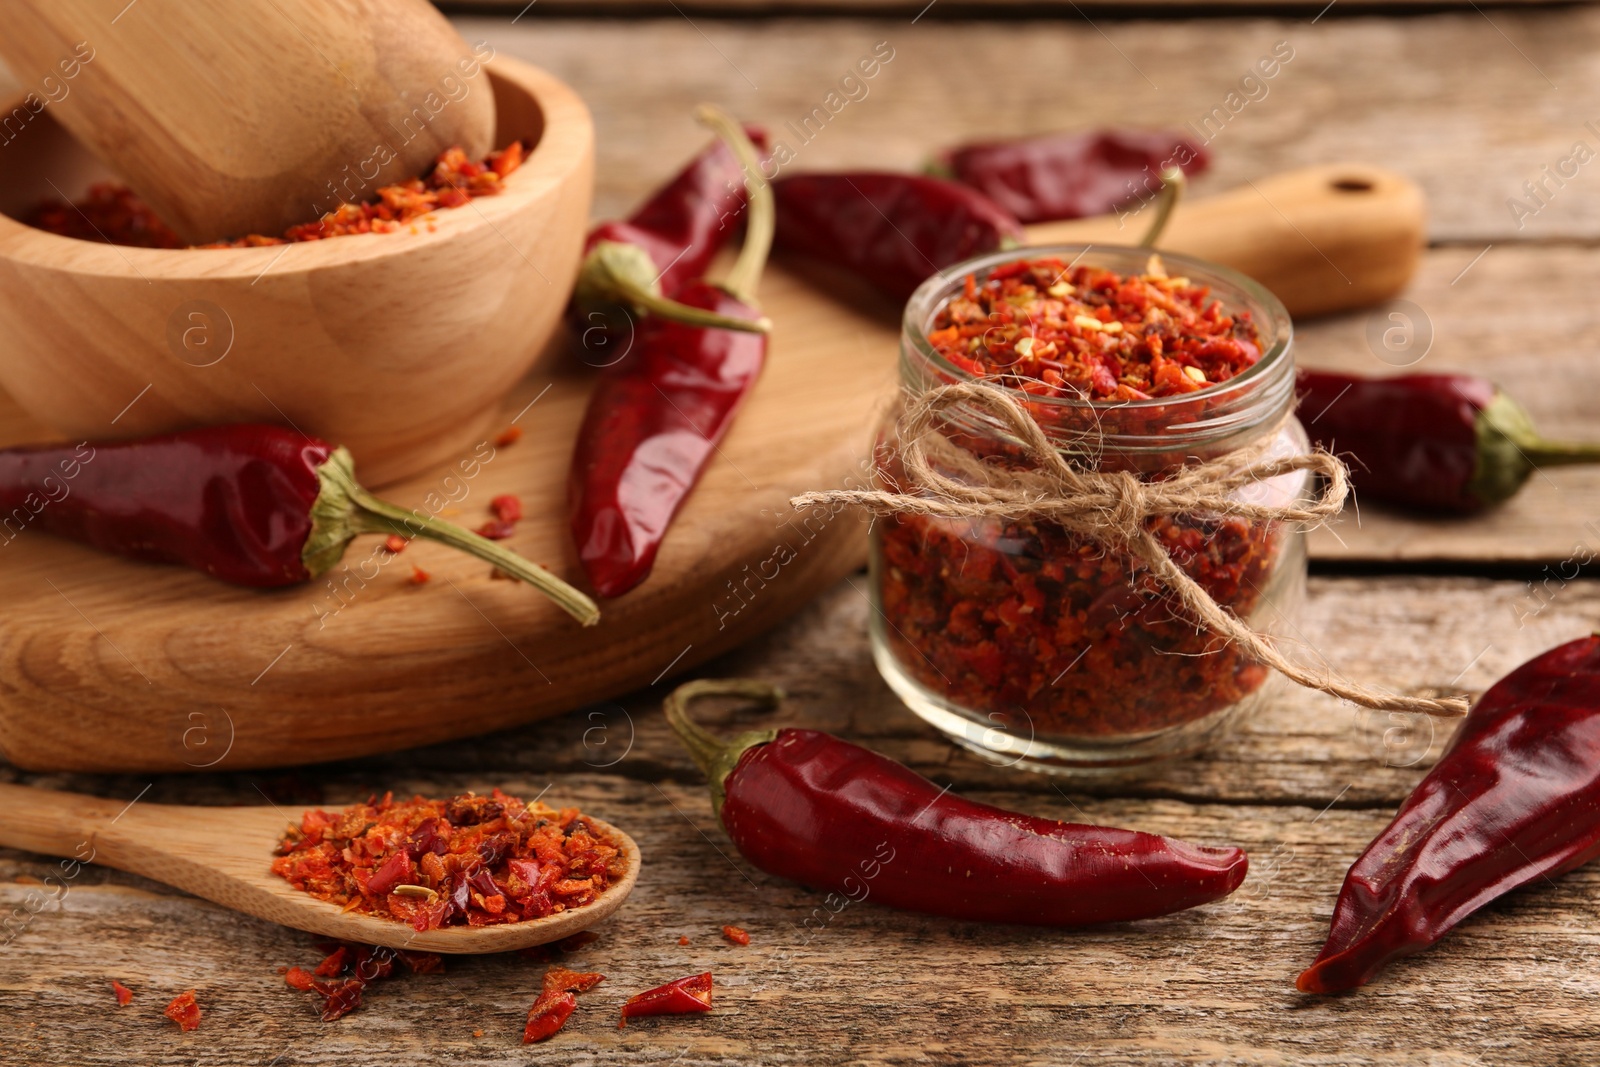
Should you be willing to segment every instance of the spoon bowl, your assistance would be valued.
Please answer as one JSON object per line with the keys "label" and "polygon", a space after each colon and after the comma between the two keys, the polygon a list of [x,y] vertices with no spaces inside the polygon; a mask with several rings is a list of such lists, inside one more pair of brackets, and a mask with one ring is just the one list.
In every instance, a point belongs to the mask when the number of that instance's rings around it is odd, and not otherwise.
{"label": "spoon bowl", "polygon": [[560,940],[603,920],[619,908],[635,885],[641,861],[638,846],[628,835],[598,818],[585,817],[620,843],[625,873],[592,904],[536,920],[481,927],[451,926],[420,932],[401,922],[350,911],[294,888],[270,869],[274,851],[294,817],[288,810],[275,807],[199,807],[116,801],[76,794],[0,783],[0,845],[63,857],[62,869],[88,861],[148,877],[240,912],[327,937],[393,948],[449,954],[478,954],[511,951]]}

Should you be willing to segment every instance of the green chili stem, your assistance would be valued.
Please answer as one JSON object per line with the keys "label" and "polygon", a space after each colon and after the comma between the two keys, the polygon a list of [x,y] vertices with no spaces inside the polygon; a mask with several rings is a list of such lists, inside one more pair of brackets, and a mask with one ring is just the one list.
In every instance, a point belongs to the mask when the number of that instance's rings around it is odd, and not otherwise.
{"label": "green chili stem", "polygon": [[663,709],[666,718],[700,768],[711,778],[719,757],[723,756],[729,746],[691,719],[687,712],[687,705],[702,697],[715,696],[735,696],[757,701],[769,707],[777,707],[784,695],[781,689],[764,682],[742,679],[699,679],[680,685],[664,700]]}
{"label": "green chili stem", "polygon": [[1555,466],[1600,463],[1600,443],[1583,443],[1552,441],[1538,436],[1516,442],[1519,448],[1529,460],[1537,466]]}
{"label": "green chili stem", "polygon": [[769,333],[772,325],[770,318],[764,315],[754,320],[722,315],[709,310],[686,305],[645,288],[629,278],[613,275],[607,282],[618,302],[633,306],[635,310],[667,320],[697,327],[726,329],[746,332]]}
{"label": "green chili stem", "polygon": [[1178,167],[1169,167],[1161,172],[1162,187],[1158,194],[1157,213],[1139,243],[1139,247],[1153,248],[1165,229],[1174,210],[1182,195],[1185,184],[1183,172]]}
{"label": "green chili stem", "polygon": [[736,298],[752,307],[756,306],[756,290],[773,242],[775,230],[775,202],[770,184],[764,177],[758,152],[739,122],[725,112],[711,105],[701,105],[696,112],[697,120],[711,129],[727,144],[738,160],[744,173],[749,205],[745,239],[736,263],[723,283],[723,288]]}
{"label": "green chili stem", "polygon": [[349,451],[340,447],[317,469],[322,489],[312,509],[313,528],[302,557],[312,576],[328,571],[337,562],[351,538],[363,533],[390,533],[409,538],[420,537],[440,542],[490,563],[539,590],[586,627],[595,624],[601,615],[595,601],[549,572],[495,542],[446,521],[400,507],[377,498],[356,481]]}

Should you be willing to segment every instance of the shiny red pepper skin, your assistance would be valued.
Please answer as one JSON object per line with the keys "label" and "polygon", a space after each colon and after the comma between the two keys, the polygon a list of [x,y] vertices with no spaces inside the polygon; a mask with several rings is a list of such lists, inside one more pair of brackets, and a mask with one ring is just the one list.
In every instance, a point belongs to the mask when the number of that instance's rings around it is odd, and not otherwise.
{"label": "shiny red pepper skin", "polygon": [[1469,489],[1479,460],[1478,418],[1498,394],[1491,382],[1463,375],[1436,374],[1377,378],[1300,369],[1298,415],[1314,442],[1349,459],[1353,481],[1361,495],[1412,508],[1464,512],[1485,506]]}
{"label": "shiny red pepper skin", "polygon": [[969,144],[941,153],[935,163],[940,172],[983,193],[1024,223],[1085,217],[1107,213],[1132,200],[1152,197],[1161,187],[1160,173],[1167,166],[1176,166],[1191,177],[1207,168],[1210,156],[1203,147],[1177,134],[1127,129],[1105,129]]}
{"label": "shiny red pepper skin", "polygon": [[0,451],[0,518],[29,516],[23,524],[118,555],[146,561],[183,564],[234,584],[263,588],[297,584],[310,579],[301,554],[311,530],[310,510],[320,491],[317,469],[334,451],[328,444],[287,429],[260,424],[199,429],[140,440],[79,446],[44,446]]}
{"label": "shiny red pepper skin", "polygon": [[[690,326],[651,316],[642,323],[632,351],[623,362],[603,370],[577,437],[569,478],[569,519],[580,561],[595,591],[602,597],[617,597],[636,586],[648,575],[668,527],[731,424],[740,405],[759,376],[767,353],[766,335]],[[733,317],[756,318],[759,312],[716,286],[696,281],[676,292],[678,301]]]}
{"label": "shiny red pepper skin", "polygon": [[850,271],[894,300],[905,301],[923,280],[966,258],[1022,243],[1026,236],[1016,219],[981,193],[957,183],[931,177],[896,173],[859,172],[851,173],[801,174],[778,178],[773,184],[777,205],[776,249],[807,256]]}
{"label": "shiny red pepper skin", "polygon": [[[603,221],[591,230],[584,245],[586,253],[602,240],[632,244],[644,249],[661,272],[658,282],[663,293],[674,298],[681,285],[703,277],[715,256],[739,230],[739,221],[747,200],[743,171],[729,148],[717,139],[625,220]],[[745,131],[759,151],[766,152],[767,134],[761,127],[746,124]]]}
{"label": "shiny red pepper skin", "polygon": [[1559,875],[1600,855],[1600,637],[1590,636],[1559,646],[1518,667],[1489,690],[1470,711],[1443,757],[1408,797],[1392,821],[1348,871],[1336,905],[1327,941],[1312,967],[1299,976],[1297,987],[1304,992],[1330,993],[1362,986],[1394,959],[1423,950],[1485,904],[1520,886]]}
{"label": "shiny red pepper skin", "polygon": [[684,1014],[710,1012],[712,1005],[712,973],[705,973],[681,978],[631,997],[622,1008],[622,1020],[635,1017],[669,1014]]}
{"label": "shiny red pepper skin", "polygon": [[749,747],[723,782],[722,823],[741,853],[763,871],[848,897],[959,920],[1061,926],[1127,921],[1162,915],[1218,900],[1238,887],[1247,873],[1248,859],[1241,849],[1204,847],[1134,831],[1064,823],[1010,812],[950,795],[901,764],[816,730],[784,729],[769,743]]}

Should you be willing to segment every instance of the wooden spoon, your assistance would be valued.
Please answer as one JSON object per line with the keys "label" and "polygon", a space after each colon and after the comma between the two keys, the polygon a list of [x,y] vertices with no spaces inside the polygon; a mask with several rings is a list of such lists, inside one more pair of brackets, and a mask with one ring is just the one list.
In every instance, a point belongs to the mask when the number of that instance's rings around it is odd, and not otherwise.
{"label": "wooden spoon", "polygon": [[196,807],[120,801],[0,783],[0,845],[86,862],[90,861],[148,877],[244,913],[317,934],[367,944],[451,954],[477,954],[509,951],[559,940],[604,919],[618,909],[633,888],[642,860],[632,838],[597,818],[589,820],[620,840],[627,871],[595,903],[543,919],[483,927],[460,926],[420,932],[401,922],[350,912],[294,888],[270,870],[274,850],[294,815],[276,807]]}
{"label": "wooden spoon", "polygon": [[474,159],[489,151],[494,130],[494,97],[479,56],[426,0],[291,0],[222,4],[193,0],[15,0],[7,5],[0,52],[15,74],[73,134],[111,166],[185,238],[196,243],[255,233],[273,235],[332,209],[342,200],[365,200],[377,187],[424,174],[439,151],[458,143]]}
{"label": "wooden spoon", "polygon": [[[1159,250],[1185,253],[1228,266],[1267,285],[1295,317],[1373,307],[1399,294],[1415,274],[1426,240],[1426,200],[1420,188],[1402,175],[1363,163],[1339,163],[1303,168],[1264,178],[1223,194],[1180,201],[1157,246]],[[1026,227],[1030,244],[1071,243],[1136,244],[1155,212],[1152,208],[1087,219],[1043,223]]]}

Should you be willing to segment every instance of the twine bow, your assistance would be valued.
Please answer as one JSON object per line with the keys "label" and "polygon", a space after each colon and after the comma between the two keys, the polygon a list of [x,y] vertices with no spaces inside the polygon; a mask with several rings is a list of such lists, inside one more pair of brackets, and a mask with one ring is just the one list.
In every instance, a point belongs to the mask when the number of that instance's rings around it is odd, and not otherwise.
{"label": "twine bow", "polygon": [[[911,513],[944,518],[1040,518],[1145,563],[1156,580],[1173,593],[1192,621],[1235,643],[1252,658],[1302,685],[1372,709],[1447,717],[1465,714],[1469,703],[1463,698],[1431,698],[1387,693],[1347,681],[1329,670],[1312,670],[1287,659],[1268,636],[1259,633],[1210,596],[1173,559],[1145,525],[1148,518],[1186,514],[1222,515],[1253,521],[1317,525],[1338,514],[1349,491],[1348,473],[1343,463],[1327,451],[1279,458],[1269,456],[1271,439],[1201,463],[1185,464],[1164,480],[1146,482],[1131,472],[1102,472],[1068,461],[1021,405],[1002,390],[973,383],[940,386],[912,400],[902,422],[899,458],[908,492],[863,489],[807,493],[790,499],[793,507],[848,503],[882,515]],[[1017,471],[985,463],[934,427],[942,413],[959,405],[993,416],[1019,440],[1033,468]],[[1238,498],[1237,489],[1295,471],[1322,474],[1321,488],[1311,499],[1285,504],[1260,503]]]}

